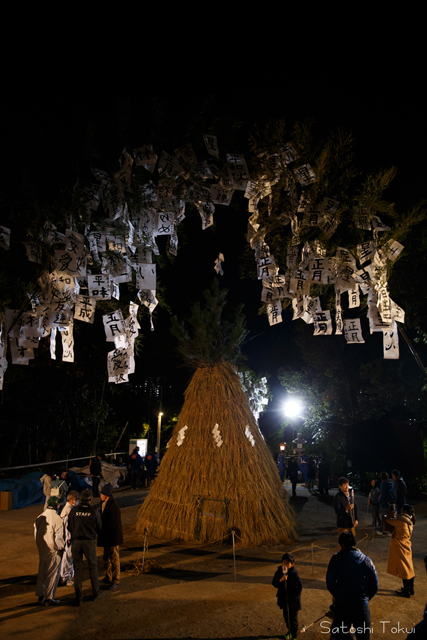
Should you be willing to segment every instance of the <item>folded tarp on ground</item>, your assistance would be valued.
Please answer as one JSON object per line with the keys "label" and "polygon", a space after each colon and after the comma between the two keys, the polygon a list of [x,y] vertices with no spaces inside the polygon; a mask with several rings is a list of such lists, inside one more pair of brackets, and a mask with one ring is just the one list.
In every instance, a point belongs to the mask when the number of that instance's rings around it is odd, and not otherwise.
{"label": "folded tarp on ground", "polygon": [[44,503],[45,499],[40,478],[43,474],[39,472],[31,472],[19,479],[4,479],[0,481],[0,491],[12,491],[13,495],[13,510],[34,504]]}
{"label": "folded tarp on ground", "polygon": [[[0,491],[12,491],[13,495],[13,509],[16,509],[35,504],[44,503],[45,497],[40,479],[44,473],[34,471],[27,474],[19,479],[4,479],[0,480]],[[80,493],[84,488],[92,488],[89,465],[81,468],[77,467],[68,470],[68,475],[70,482],[69,489],[74,489]],[[125,481],[127,473],[126,467],[117,467],[108,463],[102,462],[102,472],[103,476],[99,486],[100,490],[104,484],[109,482],[116,488]]]}
{"label": "folded tarp on ground", "polygon": [[[111,483],[114,489],[115,488],[124,483],[127,473],[127,469],[124,467],[118,467],[102,461],[101,468],[102,466],[102,477],[99,486],[100,490],[105,483]],[[70,477],[72,471],[81,481],[83,476],[84,477],[85,484],[91,488],[92,483],[89,465],[82,467],[73,467],[67,471]]]}

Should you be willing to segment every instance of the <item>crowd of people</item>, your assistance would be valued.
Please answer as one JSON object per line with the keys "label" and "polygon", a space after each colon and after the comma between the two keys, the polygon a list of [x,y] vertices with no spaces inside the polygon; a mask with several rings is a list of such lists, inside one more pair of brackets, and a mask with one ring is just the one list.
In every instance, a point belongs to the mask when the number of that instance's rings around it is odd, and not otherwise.
{"label": "crowd of people", "polygon": [[[125,464],[120,456],[110,462],[115,467],[126,467],[128,474],[128,480],[132,490],[142,487],[148,487],[154,479],[159,465],[159,460],[157,454],[153,453],[148,453],[144,458],[139,455],[139,447],[135,447],[128,457]],[[79,478],[77,474],[72,471],[64,470],[51,474],[47,468],[40,479],[45,497],[45,508],[50,497],[58,497],[60,506],[65,506],[67,493],[70,488],[80,492],[87,484]],[[92,485],[91,489],[94,497],[99,497],[100,493],[99,486],[106,482],[103,472],[103,463],[106,457],[101,453],[97,453],[89,462],[89,469],[90,481]]]}
{"label": "crowd of people", "polygon": [[34,534],[39,554],[39,566],[36,587],[36,596],[40,605],[47,606],[56,606],[61,602],[56,598],[57,588],[64,585],[74,586],[75,596],[74,604],[79,607],[82,603],[83,561],[85,557],[89,570],[93,600],[100,598],[104,594],[100,591],[96,546],[103,547],[103,558],[105,566],[105,576],[103,582],[106,589],[116,589],[120,581],[120,569],[119,548],[123,541],[123,537],[120,510],[113,496],[113,486],[109,483],[105,483],[100,490],[101,508],[96,510],[92,505],[93,494],[91,490],[85,489],[79,494],[73,489],[67,493],[65,506],[59,511],[61,505],[59,497],[48,497],[47,506],[34,522]]}
{"label": "crowd of people", "polygon": [[[105,576],[102,581],[104,589],[116,589],[120,581],[120,567],[119,548],[123,541],[120,510],[113,496],[113,486],[103,478],[102,464],[104,457],[102,453],[98,453],[89,463],[92,489],[86,488],[84,482],[65,470],[51,476],[47,470],[40,479],[45,497],[44,509],[34,524],[34,534],[39,553],[39,567],[36,590],[39,605],[54,606],[61,603],[56,598],[57,587],[62,586],[74,586],[75,594],[75,605],[80,606],[82,602],[82,584],[83,558],[85,558],[89,569],[93,600],[97,599],[103,595],[99,584],[96,546],[103,547],[103,559],[105,567]],[[116,466],[128,468],[131,489],[149,485],[154,479],[159,463],[156,454],[149,453],[143,459],[139,454],[139,447],[135,447],[125,464],[120,456],[116,459]],[[93,497],[101,497],[100,509],[96,509],[91,505]],[[71,482],[78,483],[79,491],[71,488]]]}
{"label": "crowd of people", "polygon": [[[83,558],[87,560],[92,590],[92,599],[96,600],[105,594],[100,590],[96,546],[102,547],[106,575],[101,581],[105,590],[116,589],[120,581],[120,562],[119,549],[123,541],[123,536],[120,510],[113,496],[113,486],[109,483],[100,483],[103,472],[98,470],[96,459],[102,460],[102,455],[92,459],[91,470],[100,481],[93,483],[94,490],[100,488],[100,509],[92,507],[93,492],[87,488],[80,492],[68,488],[66,471],[51,479],[46,473],[41,479],[45,492],[49,489],[44,510],[34,523],[34,534],[39,554],[39,568],[36,587],[36,596],[40,605],[54,606],[61,603],[56,597],[58,585],[74,586],[76,607],[82,605]],[[337,526],[339,551],[330,558],[326,575],[326,585],[334,600],[330,606],[331,626],[331,637],[337,640],[349,636],[352,626],[359,640],[368,640],[371,632],[369,602],[378,592],[378,577],[373,561],[356,547],[356,537],[359,518],[354,492],[350,487],[348,478],[342,476],[338,482],[339,489],[333,500]],[[387,472],[381,473],[381,479],[372,479],[368,502],[372,510],[372,526],[376,527],[378,534],[391,536],[386,572],[402,580],[402,586],[395,591],[396,595],[405,598],[414,596],[414,573],[411,539],[416,521],[414,507],[406,503],[406,485],[398,469],[393,469],[390,480]],[[272,581],[273,586],[277,589],[277,604],[282,610],[287,629],[286,640],[295,640],[298,632],[298,613],[301,608],[302,585],[292,553],[285,553]],[[153,478],[157,464],[150,467],[150,458],[143,460],[136,446],[127,462],[133,489],[141,482],[143,468]],[[411,631],[411,637],[425,637],[427,629],[427,608],[426,604],[425,619]],[[288,476],[293,484],[297,482],[293,461],[298,466],[295,459],[288,463]],[[286,470],[278,468],[284,479]],[[307,483],[312,491],[315,484]],[[310,481],[315,479],[307,474]]]}
{"label": "crowd of people", "polygon": [[[358,523],[358,510],[353,491],[350,487],[348,478],[342,477],[338,481],[339,489],[334,497],[333,504],[337,520],[339,551],[333,555],[328,565],[326,577],[326,585],[333,598],[329,613],[333,619],[330,627],[331,637],[337,639],[352,637],[349,629],[354,628],[356,637],[361,640],[368,640],[372,629],[370,619],[369,602],[378,591],[378,577],[373,561],[356,548],[356,530]],[[409,598],[414,595],[414,582],[415,574],[413,564],[411,539],[416,521],[414,507],[406,503],[406,485],[398,469],[393,469],[391,481],[386,471],[381,474],[381,482],[372,479],[368,503],[371,507],[373,516],[372,526],[379,527],[379,535],[390,535],[387,569],[388,573],[402,580],[402,586],[396,589],[395,594],[400,597]],[[285,636],[286,640],[296,639],[298,631],[298,612],[301,608],[302,584],[295,566],[292,554],[285,553],[271,583],[277,590],[277,604],[282,610],[288,632]],[[411,631],[410,638],[427,637],[427,604],[424,619]],[[382,530],[385,525],[388,530],[384,534]]]}
{"label": "crowd of people", "polygon": [[313,493],[316,476],[318,477],[318,488],[320,495],[329,495],[329,466],[325,460],[318,460],[311,456],[308,460],[299,456],[292,455],[287,461],[284,453],[282,451],[277,458],[277,465],[280,478],[283,483],[287,476],[291,482],[292,490],[292,497],[296,497],[296,489],[298,482],[300,482],[306,477],[308,491]]}
{"label": "crowd of people", "polygon": [[[328,589],[333,596],[331,638],[348,638],[351,626],[361,631],[355,634],[357,638],[368,639],[370,632],[370,616],[368,602],[378,591],[378,581],[374,563],[356,548],[356,539],[359,514],[353,491],[350,487],[348,478],[342,476],[338,481],[338,491],[334,497],[333,504],[336,517],[339,545],[339,552],[332,557],[328,567],[326,581]],[[416,519],[414,508],[406,502],[406,485],[399,470],[394,468],[390,478],[387,472],[382,472],[379,478],[372,478],[367,507],[372,511],[372,525],[376,530],[376,535],[390,537],[387,567],[387,572],[402,581],[402,586],[394,591],[397,596],[408,598],[414,595],[414,574],[411,540]],[[302,585],[290,554],[285,554],[273,580],[273,584],[277,589],[278,606],[283,609],[284,620],[289,630],[286,639],[296,638],[298,627],[298,612],[301,608],[301,595]],[[282,483],[288,476],[292,487],[292,496],[296,497],[296,487],[305,477],[308,491],[313,492],[315,478],[318,473],[320,495],[329,495],[329,470],[325,462],[318,463],[314,458],[302,459],[292,455],[287,461],[281,452],[276,463]],[[416,630],[427,629],[427,612],[426,619]]]}

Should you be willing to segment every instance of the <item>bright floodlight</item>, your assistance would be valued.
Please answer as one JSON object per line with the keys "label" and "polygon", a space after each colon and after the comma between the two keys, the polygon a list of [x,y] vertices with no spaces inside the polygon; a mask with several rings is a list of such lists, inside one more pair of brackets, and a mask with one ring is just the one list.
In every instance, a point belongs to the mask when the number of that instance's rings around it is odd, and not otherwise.
{"label": "bright floodlight", "polygon": [[302,405],[299,401],[295,399],[293,399],[286,401],[284,405],[284,409],[285,413],[286,416],[291,418],[301,416],[302,410],[303,409]]}

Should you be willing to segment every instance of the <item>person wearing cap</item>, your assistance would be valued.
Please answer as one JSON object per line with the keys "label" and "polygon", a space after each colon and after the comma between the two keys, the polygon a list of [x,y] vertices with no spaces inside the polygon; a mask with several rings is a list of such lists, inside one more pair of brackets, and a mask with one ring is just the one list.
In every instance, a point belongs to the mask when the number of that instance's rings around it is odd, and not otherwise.
{"label": "person wearing cap", "polygon": [[90,504],[93,497],[92,491],[85,489],[80,493],[80,504],[72,508],[68,517],[68,529],[71,533],[72,545],[71,543],[74,571],[75,606],[80,606],[82,602],[83,558],[84,555],[88,564],[93,596],[94,601],[102,595],[99,588],[98,568],[96,550],[96,537],[102,527],[99,511],[94,509]]}
{"label": "person wearing cap", "polygon": [[47,504],[47,508],[39,515],[34,524],[34,535],[38,549],[39,555],[39,567],[35,594],[38,598],[38,604],[46,606],[52,606],[60,604],[60,601],[55,599],[60,573],[61,560],[64,547],[64,526],[61,518],[56,511],[58,504],[58,499],[54,497],[50,497]]}
{"label": "person wearing cap", "polygon": [[104,548],[103,558],[105,566],[106,572],[103,582],[107,585],[109,589],[115,589],[119,585],[120,579],[120,568],[119,547],[123,542],[122,526],[120,509],[113,497],[113,488],[110,483],[106,483],[101,490],[101,513],[102,529],[98,535],[98,546]]}

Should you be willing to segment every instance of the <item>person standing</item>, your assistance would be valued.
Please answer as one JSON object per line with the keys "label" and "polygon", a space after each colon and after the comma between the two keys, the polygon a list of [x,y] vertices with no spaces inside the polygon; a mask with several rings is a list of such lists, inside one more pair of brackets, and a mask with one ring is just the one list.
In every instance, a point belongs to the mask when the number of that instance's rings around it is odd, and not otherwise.
{"label": "person standing", "polygon": [[289,462],[288,469],[288,473],[290,481],[292,485],[292,496],[296,498],[296,487],[298,479],[298,473],[299,467],[295,457],[292,456]]}
{"label": "person standing", "polygon": [[394,502],[393,482],[389,478],[388,473],[382,471],[381,476],[381,480],[379,500],[380,512],[380,516],[381,518],[387,514],[391,506]]}
{"label": "person standing", "polygon": [[391,537],[388,558],[387,573],[399,577],[403,582],[403,587],[395,591],[399,596],[407,598],[414,594],[414,579],[415,575],[412,558],[412,553],[411,538],[414,525],[416,521],[414,510],[411,505],[405,504],[402,508],[402,513],[392,517],[391,511],[386,520],[388,524],[394,525],[394,530]]}
{"label": "person standing", "polygon": [[369,640],[370,634],[370,618],[369,601],[374,597],[378,590],[378,579],[375,567],[371,559],[356,548],[356,541],[354,535],[349,531],[345,531],[339,535],[340,551],[332,556],[328,566],[326,577],[327,588],[334,598],[333,621],[331,627],[331,638],[337,639],[350,637],[350,631],[352,624],[356,631],[356,639],[361,640]]}
{"label": "person standing", "polygon": [[373,515],[373,519],[372,526],[375,527],[378,525],[380,528],[382,523],[379,513],[379,497],[380,491],[378,485],[378,480],[374,478],[371,482],[371,490],[369,495],[368,502],[372,507]]}
{"label": "person standing", "polygon": [[127,467],[130,472],[132,485],[131,490],[137,489],[140,481],[140,476],[143,465],[143,460],[139,453],[139,448],[138,446],[133,449],[132,453],[129,458],[127,463]]}
{"label": "person standing", "polygon": [[307,479],[307,486],[310,493],[314,490],[314,483],[316,476],[316,462],[314,458],[312,457],[311,456],[308,462]]}
{"label": "person standing", "polygon": [[120,580],[120,567],[119,548],[123,541],[123,535],[120,509],[113,497],[113,488],[110,483],[106,483],[101,490],[101,512],[102,530],[99,532],[97,545],[104,548],[103,558],[106,570],[106,574],[102,582],[108,585],[108,589],[114,589],[118,587]]}
{"label": "person standing", "polygon": [[96,550],[96,542],[97,534],[101,531],[102,527],[101,519],[99,511],[94,509],[90,504],[93,497],[92,492],[88,489],[84,489],[80,495],[80,504],[72,508],[68,517],[68,528],[71,534],[72,543],[71,545],[74,570],[75,605],[80,606],[82,602],[83,558],[84,555],[88,563],[93,596],[94,601],[102,595],[99,588],[98,568]]}
{"label": "person standing", "polygon": [[339,490],[334,499],[334,509],[337,516],[337,526],[339,535],[345,531],[351,531],[351,532],[355,538],[355,529],[358,523],[358,516],[357,507],[355,503],[353,493],[350,494],[349,482],[346,477],[341,477],[338,482],[339,484]]}
{"label": "person standing", "polygon": [[51,492],[52,478],[47,472],[45,469],[45,473],[41,476],[40,481],[42,485],[43,492],[45,496],[44,510],[46,510],[48,505],[48,501],[51,496]]}
{"label": "person standing", "polygon": [[67,473],[64,469],[59,476],[55,476],[55,478],[52,482],[51,487],[51,497],[58,497],[58,511],[62,510],[66,503],[66,498],[68,490],[67,477]]}
{"label": "person standing", "polygon": [[285,640],[296,640],[298,631],[298,611],[301,610],[301,601],[302,583],[298,573],[294,565],[294,556],[290,553],[285,553],[282,558],[282,563],[278,568],[273,578],[272,584],[277,590],[277,604],[283,611],[284,619],[289,631],[285,636]]}
{"label": "person standing", "polygon": [[67,493],[67,501],[60,514],[64,524],[65,540],[65,544],[60,573],[60,580],[59,582],[60,586],[73,586],[74,584],[73,578],[74,574],[74,570],[72,558],[71,545],[71,535],[68,529],[68,517],[71,510],[76,504],[78,497],[78,491],[72,490]]}
{"label": "person standing", "polygon": [[99,452],[95,457],[90,460],[89,467],[92,480],[92,489],[94,497],[99,497],[99,492],[98,490],[100,479],[102,475],[102,463],[103,455]]}
{"label": "person standing", "polygon": [[286,467],[285,457],[284,455],[281,451],[280,453],[277,460],[277,464],[279,475],[280,478],[282,483],[285,481]]}
{"label": "person standing", "polygon": [[406,504],[406,484],[403,479],[399,470],[395,469],[392,472],[393,483],[394,487],[394,497],[396,506],[397,514],[400,514],[404,505]]}
{"label": "person standing", "polygon": [[147,470],[147,474],[148,486],[154,481],[156,472],[159,465],[158,457],[157,457],[156,453],[148,453],[145,457],[145,466]]}
{"label": "person standing", "polygon": [[34,535],[38,549],[39,555],[39,566],[35,594],[38,598],[38,604],[46,606],[52,606],[60,604],[60,601],[55,599],[59,578],[62,553],[64,548],[64,526],[62,520],[56,511],[58,503],[58,499],[54,497],[49,497],[47,509],[43,513],[39,515],[34,524]]}

